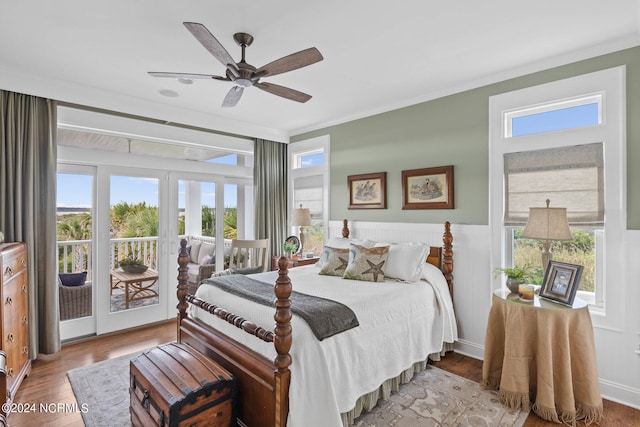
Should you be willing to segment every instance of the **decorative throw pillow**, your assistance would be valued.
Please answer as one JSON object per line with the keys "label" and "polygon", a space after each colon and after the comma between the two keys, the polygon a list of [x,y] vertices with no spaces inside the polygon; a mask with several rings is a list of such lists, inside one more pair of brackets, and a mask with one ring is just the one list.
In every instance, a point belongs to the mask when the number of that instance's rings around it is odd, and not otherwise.
{"label": "decorative throw pillow", "polygon": [[[376,246],[374,241],[360,239],[340,238],[330,238],[324,246],[336,249],[349,249],[351,244],[357,244],[362,246],[369,247]],[[319,260],[316,264],[317,267],[320,268],[324,267],[324,258],[321,256]]]}
{"label": "decorative throw pillow", "polygon": [[349,258],[349,249],[343,248],[337,248],[325,246],[321,255],[320,260],[322,264],[319,274],[324,275],[339,276],[343,276],[345,270],[347,266]]}
{"label": "decorative throw pillow", "polygon": [[190,256],[190,262],[195,263],[197,264],[198,262],[199,253],[202,242],[198,241],[192,241],[190,247],[191,245]]}
{"label": "decorative throw pillow", "polygon": [[420,276],[422,269],[422,264],[426,263],[426,258],[429,246],[425,244],[411,244],[391,244],[389,247],[388,259],[384,270],[386,278],[392,278],[404,281],[415,282],[420,280]]}
{"label": "decorative throw pillow", "polygon": [[215,250],[215,245],[210,243],[204,242],[200,245],[200,249],[198,255],[198,264],[207,264],[204,261],[205,256],[210,258],[213,254]]}
{"label": "decorative throw pillow", "polygon": [[384,281],[385,277],[384,269],[387,261],[389,246],[366,247],[354,244],[351,244],[349,251],[349,262],[343,276],[346,279],[380,282]]}
{"label": "decorative throw pillow", "polygon": [[86,271],[79,273],[59,273],[59,278],[63,286],[82,286],[85,284],[87,273]]}

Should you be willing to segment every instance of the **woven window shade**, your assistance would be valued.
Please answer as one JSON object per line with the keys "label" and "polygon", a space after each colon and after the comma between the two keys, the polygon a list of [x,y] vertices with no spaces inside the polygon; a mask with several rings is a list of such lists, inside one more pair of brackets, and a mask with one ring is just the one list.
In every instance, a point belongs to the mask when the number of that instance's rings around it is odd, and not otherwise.
{"label": "woven window shade", "polygon": [[504,155],[505,179],[505,213],[504,224],[508,226],[526,225],[530,207],[544,207],[547,199],[551,200],[551,207],[563,207],[567,209],[567,217],[570,225],[595,226],[603,226],[604,220],[603,143],[590,144],[525,152],[509,153]]}

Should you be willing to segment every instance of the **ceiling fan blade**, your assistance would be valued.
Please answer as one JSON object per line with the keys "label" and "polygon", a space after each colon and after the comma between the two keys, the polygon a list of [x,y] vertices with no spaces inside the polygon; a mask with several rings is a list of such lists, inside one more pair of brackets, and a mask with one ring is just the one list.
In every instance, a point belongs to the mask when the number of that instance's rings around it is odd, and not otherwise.
{"label": "ceiling fan blade", "polygon": [[236,106],[241,97],[243,93],[244,88],[239,86],[233,86],[227,94],[224,99],[222,105],[224,108]]}
{"label": "ceiling fan blade", "polygon": [[203,74],[184,73],[162,72],[148,72],[148,74],[154,77],[170,78],[174,78],[179,79],[179,78],[190,79],[213,79],[229,81],[229,78],[220,76]]}
{"label": "ceiling fan blade", "polygon": [[302,51],[283,57],[263,66],[256,70],[256,74],[260,74],[263,76],[270,76],[279,74],[307,66],[320,61],[324,59],[319,51],[314,47]]}
{"label": "ceiling fan blade", "polygon": [[252,85],[258,88],[275,95],[279,96],[295,101],[303,103],[308,101],[312,96],[302,92],[293,89],[278,85],[270,83],[263,82],[259,82]]}
{"label": "ceiling fan blade", "polygon": [[229,64],[235,64],[235,62],[230,55],[222,45],[209,31],[205,26],[199,23],[189,22],[183,22],[185,26],[204,47],[217,59],[226,67]]}

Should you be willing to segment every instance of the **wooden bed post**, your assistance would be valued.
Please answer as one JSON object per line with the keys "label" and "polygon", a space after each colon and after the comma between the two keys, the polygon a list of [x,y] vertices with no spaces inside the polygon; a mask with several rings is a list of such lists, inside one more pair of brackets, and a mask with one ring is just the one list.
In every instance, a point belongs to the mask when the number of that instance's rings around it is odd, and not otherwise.
{"label": "wooden bed post", "polygon": [[178,303],[176,307],[178,309],[177,336],[177,341],[181,343],[180,321],[187,316],[186,312],[188,305],[186,298],[188,294],[188,271],[187,267],[190,257],[186,250],[187,242],[184,238],[180,242],[180,249],[178,259],[178,274],[177,278],[178,282],[176,294],[177,294]]}
{"label": "wooden bed post", "polygon": [[450,222],[446,221],[444,225],[445,230],[443,236],[443,261],[442,270],[449,287],[449,292],[453,301],[453,279],[454,277],[452,273],[453,271],[453,237],[450,228]]}
{"label": "wooden bed post", "polygon": [[345,238],[349,238],[350,230],[349,232],[348,224],[348,220],[346,219],[343,220],[342,237]]}
{"label": "wooden bed post", "polygon": [[289,353],[292,342],[292,330],[291,321],[292,315],[290,298],[292,290],[292,285],[288,275],[288,259],[282,255],[278,261],[279,273],[274,289],[277,300],[275,301],[276,311],[274,318],[276,322],[275,331],[274,344],[277,355],[274,361],[276,369],[276,403],[275,426],[282,427],[286,426],[288,411],[288,400],[290,380],[290,372],[289,367],[292,363],[292,359]]}

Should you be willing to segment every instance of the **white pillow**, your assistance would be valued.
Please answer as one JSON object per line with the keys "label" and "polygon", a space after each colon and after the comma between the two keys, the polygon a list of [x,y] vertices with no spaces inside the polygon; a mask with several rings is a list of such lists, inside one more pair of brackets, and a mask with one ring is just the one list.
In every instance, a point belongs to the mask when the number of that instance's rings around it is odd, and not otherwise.
{"label": "white pillow", "polygon": [[205,257],[209,257],[209,259],[213,256],[215,249],[215,244],[208,243],[204,241],[201,245],[198,255],[198,264],[206,264]]}
{"label": "white pillow", "polygon": [[197,264],[198,262],[199,257],[199,253],[202,242],[194,240],[192,240],[190,244],[191,248],[190,255],[190,262],[195,263]]}
{"label": "white pillow", "polygon": [[422,270],[422,264],[425,264],[429,246],[425,244],[390,244],[389,251],[385,271],[385,277],[411,282],[419,281]]}

